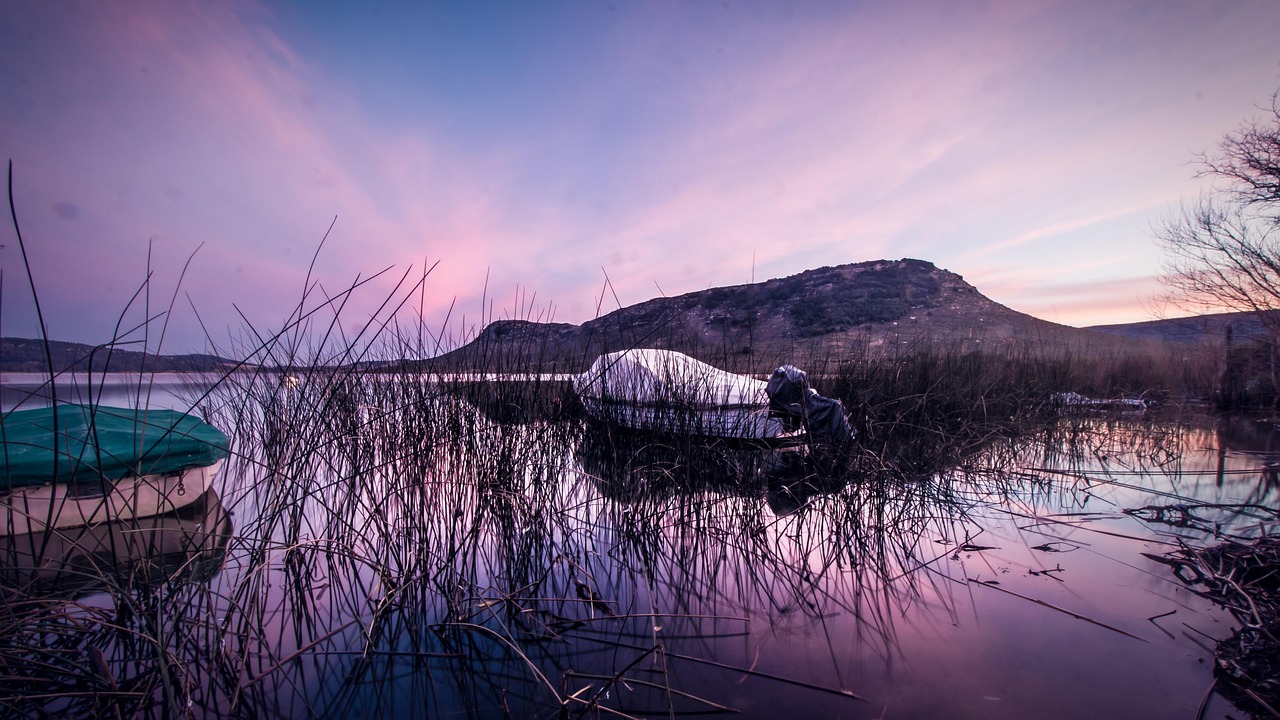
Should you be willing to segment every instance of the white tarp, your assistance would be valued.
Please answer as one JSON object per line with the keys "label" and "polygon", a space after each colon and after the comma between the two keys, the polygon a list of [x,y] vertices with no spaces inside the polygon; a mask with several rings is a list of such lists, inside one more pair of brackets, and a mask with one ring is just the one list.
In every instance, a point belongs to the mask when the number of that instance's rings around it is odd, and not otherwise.
{"label": "white tarp", "polygon": [[575,378],[575,390],[581,397],[639,405],[670,404],[691,408],[719,408],[744,405],[767,406],[769,401],[765,381],[724,371],[678,352],[655,349],[634,349],[599,356],[588,371]]}

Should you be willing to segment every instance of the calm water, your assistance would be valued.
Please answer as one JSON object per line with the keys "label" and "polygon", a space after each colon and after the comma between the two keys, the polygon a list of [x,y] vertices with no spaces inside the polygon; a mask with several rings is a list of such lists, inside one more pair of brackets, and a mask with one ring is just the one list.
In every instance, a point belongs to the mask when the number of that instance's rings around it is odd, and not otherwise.
{"label": "calm water", "polygon": [[[67,373],[59,377],[57,388],[58,402],[95,403],[106,405],[128,407],[155,407],[188,410],[215,378],[209,375],[193,374],[159,373],[142,376],[126,373],[90,374],[84,373]],[[20,408],[49,406],[51,399],[47,375],[36,373],[2,373],[0,377],[0,412]]]}
{"label": "calm water", "polygon": [[[222,479],[220,506],[232,513],[234,529],[214,571],[179,576],[158,599],[174,631],[172,654],[192,677],[195,715],[413,717],[556,717],[563,703],[571,714],[637,716],[736,713],[740,717],[981,718],[1194,717],[1212,683],[1213,645],[1236,627],[1231,615],[1190,591],[1150,555],[1278,530],[1275,515],[1231,506],[1280,507],[1280,484],[1264,465],[1280,456],[1274,427],[1259,423],[1072,419],[1043,441],[1024,447],[1012,466],[981,458],[946,476],[903,481],[869,477],[807,489],[798,481],[793,456],[742,451],[676,452],[541,423],[499,423],[461,399],[430,399],[442,419],[426,433],[411,412],[351,407],[351,425],[334,428],[273,422],[305,412],[286,391],[238,420],[251,425]],[[1204,717],[1242,716],[1227,700],[1214,695]],[[129,653],[107,654],[117,677],[136,675]],[[121,596],[103,592],[89,603],[109,607]],[[82,711],[89,706],[70,699],[52,707]],[[223,424],[238,417],[222,404]]]}

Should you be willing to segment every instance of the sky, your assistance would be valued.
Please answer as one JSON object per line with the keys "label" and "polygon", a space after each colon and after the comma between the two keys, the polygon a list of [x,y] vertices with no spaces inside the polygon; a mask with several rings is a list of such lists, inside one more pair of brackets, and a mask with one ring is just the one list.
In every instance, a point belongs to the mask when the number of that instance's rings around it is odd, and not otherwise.
{"label": "sky", "polygon": [[0,231],[0,335],[39,335],[28,266],[50,338],[99,344],[150,316],[148,344],[163,336],[163,352],[198,351],[283,327],[310,285],[309,304],[363,281],[339,314],[346,333],[404,301],[399,321],[463,334],[490,317],[576,322],[653,297],[787,276],[810,268],[879,259],[920,258],[959,274],[995,301],[1041,318],[1075,326],[1151,319],[1159,310],[1161,259],[1152,228],[1206,189],[1191,160],[1265,105],[1280,84],[1280,3],[1273,0],[923,2],[386,2],[8,2],[0,3],[0,159],[9,160],[21,245],[10,221]]}

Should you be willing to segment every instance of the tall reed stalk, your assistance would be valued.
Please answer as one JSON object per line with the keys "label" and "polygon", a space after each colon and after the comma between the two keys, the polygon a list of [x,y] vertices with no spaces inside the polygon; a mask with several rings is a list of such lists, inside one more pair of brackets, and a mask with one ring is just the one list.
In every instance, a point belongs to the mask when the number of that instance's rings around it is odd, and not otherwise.
{"label": "tall reed stalk", "polygon": [[[843,400],[860,432],[856,452],[835,462],[812,453],[732,447],[679,436],[637,436],[596,427],[582,416],[563,377],[542,374],[557,349],[540,340],[482,346],[467,371],[436,364],[449,332],[402,320],[430,285],[426,274],[393,278],[376,314],[353,326],[342,317],[345,306],[382,276],[359,279],[336,294],[322,294],[309,276],[298,306],[278,331],[247,326],[238,342],[219,351],[242,362],[189,400],[192,407],[231,436],[233,453],[222,474],[219,501],[233,517],[233,528],[199,529],[203,541],[161,572],[146,563],[80,570],[94,587],[92,596],[54,597],[20,577],[0,602],[0,713],[18,715],[306,717],[372,716],[415,708],[421,716],[644,716],[727,711],[731,702],[707,680],[725,672],[856,702],[860,691],[842,679],[819,682],[749,656],[739,640],[758,628],[821,628],[835,612],[856,618],[856,638],[841,638],[888,660],[898,653],[899,625],[911,609],[931,605],[944,615],[952,588],[928,567],[982,533],[973,508],[1034,490],[1046,481],[1018,473],[1026,449],[1047,438],[1077,453],[1091,433],[1042,419],[1052,393],[1083,389],[1085,359],[1018,349],[980,353],[935,345],[895,348],[891,354],[860,347],[809,369],[820,390]],[[524,305],[524,319],[541,317]]]}

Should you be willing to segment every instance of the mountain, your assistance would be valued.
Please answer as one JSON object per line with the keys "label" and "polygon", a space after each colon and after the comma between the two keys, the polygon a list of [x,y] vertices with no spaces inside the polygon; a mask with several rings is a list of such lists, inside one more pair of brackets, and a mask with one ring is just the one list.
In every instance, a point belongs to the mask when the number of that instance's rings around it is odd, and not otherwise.
{"label": "mountain", "polygon": [[[48,351],[52,358],[55,371],[133,372],[194,372],[217,371],[231,368],[236,363],[219,357],[205,354],[159,355],[115,348],[111,350],[84,344],[56,341],[48,341]],[[47,358],[44,340],[6,337],[0,339],[0,371],[48,373]]]}
{"label": "mountain", "polygon": [[[601,353],[636,347],[676,349],[729,370],[754,373],[788,362],[811,368],[842,360],[862,349],[910,349],[924,342],[976,348],[1021,343],[1034,347],[1068,345],[1112,352],[1138,343],[1219,341],[1226,326],[1231,324],[1238,339],[1259,336],[1262,328],[1256,317],[1241,313],[1078,329],[1034,318],[992,301],[957,274],[918,259],[881,260],[814,269],[764,282],[708,289],[672,297],[660,297],[619,309],[580,325],[510,320],[492,321],[472,341],[432,360],[431,368],[442,371],[543,372],[581,372]],[[109,369],[124,372],[210,371],[230,368],[233,361],[209,355],[160,356],[116,349],[110,355]],[[45,372],[45,352],[40,340],[0,338],[0,370],[7,372]],[[95,372],[107,367],[107,351],[84,344],[49,342],[56,369],[86,369],[91,353]],[[361,364],[365,368],[386,370],[419,363],[412,361],[378,360]]]}
{"label": "mountain", "polygon": [[1125,338],[1068,327],[1031,317],[990,300],[960,276],[920,259],[882,260],[820,268],[764,282],[709,289],[672,297],[661,297],[623,308],[579,325],[512,320],[496,321],[484,328],[472,342],[436,359],[440,367],[450,369],[536,369],[565,372],[580,372],[600,353],[633,347],[654,347],[678,350],[729,369],[756,370],[785,362],[837,362],[857,347],[906,347],[919,342],[943,342],[974,346],[1011,341],[1042,343],[1089,343],[1112,348],[1128,342]]}
{"label": "mountain", "polygon": [[[1234,340],[1265,340],[1268,334],[1259,315],[1251,312],[1234,312],[1155,320],[1125,324],[1092,326],[1085,329],[1127,338],[1191,344],[1224,342],[1227,327],[1231,327]],[[1271,317],[1280,322],[1279,313],[1273,311]]]}

